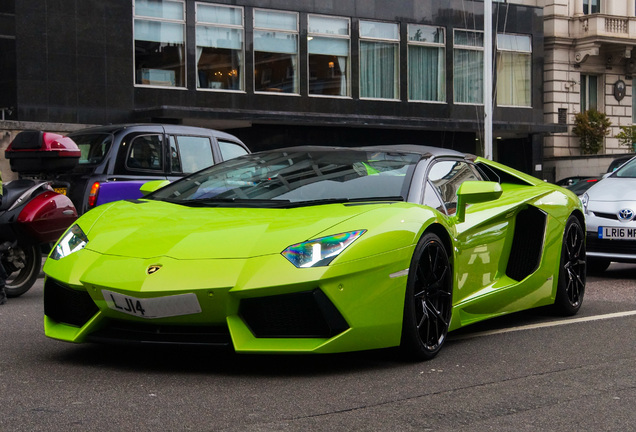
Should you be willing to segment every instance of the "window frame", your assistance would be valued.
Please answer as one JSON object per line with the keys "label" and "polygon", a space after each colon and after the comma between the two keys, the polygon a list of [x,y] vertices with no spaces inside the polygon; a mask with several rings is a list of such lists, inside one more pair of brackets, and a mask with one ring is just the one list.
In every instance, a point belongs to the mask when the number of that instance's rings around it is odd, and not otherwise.
{"label": "window frame", "polygon": [[[360,100],[388,101],[393,102],[398,102],[401,100],[400,95],[401,84],[400,75],[400,48],[401,44],[400,31],[400,22],[374,20],[360,19],[358,23],[359,24],[358,37],[358,46],[359,52],[358,56],[359,96]],[[389,44],[394,45],[394,77],[393,98],[362,96],[363,57],[362,42],[378,44]],[[362,35],[362,22],[389,24],[397,26],[396,39],[384,38]]]}
{"label": "window frame", "polygon": [[[177,90],[187,90],[188,82],[188,64],[187,53],[188,49],[187,42],[187,21],[186,0],[167,0],[172,3],[180,3],[182,8],[182,19],[155,17],[144,15],[137,15],[137,0],[133,0],[132,27],[132,42],[133,60],[132,64],[133,70],[133,79],[134,87],[147,88],[153,88]],[[164,23],[179,24],[182,26],[183,38],[183,85],[177,85],[171,86],[152,84],[137,83],[137,66],[136,43],[135,20]]]}
{"label": "window frame", "polygon": [[[532,56],[533,52],[532,35],[525,34],[497,33],[496,46],[496,60],[497,82],[496,105],[500,107],[521,108],[532,108]],[[501,58],[500,53],[512,53],[521,56],[527,56],[528,58],[527,72],[529,85],[526,90],[526,94],[529,105],[511,104],[503,104],[499,103],[499,98],[501,94],[499,90],[499,85],[503,82],[499,79],[502,74],[500,68],[500,60]],[[517,38],[523,37],[528,39],[530,47],[528,52],[521,49],[503,48],[499,47],[500,36],[511,36]]]}
{"label": "window frame", "polygon": [[[198,50],[197,33],[199,27],[210,27],[237,30],[241,30],[241,45],[240,54],[241,58],[240,65],[242,71],[239,78],[239,89],[208,88],[199,86],[199,65],[195,54],[195,67],[197,74],[197,81],[196,90],[199,91],[225,92],[246,93],[246,42],[245,19],[245,10],[244,6],[240,6],[200,2],[195,2],[195,49]],[[199,6],[205,6],[220,7],[230,9],[240,10],[241,24],[210,23],[203,21],[199,21]]]}
{"label": "window frame", "polygon": [[[485,31],[481,30],[476,30],[461,28],[454,28],[453,31],[453,103],[459,105],[482,106],[484,105],[484,84],[483,79],[485,63],[485,41],[483,37]],[[480,77],[481,91],[478,93],[479,97],[479,101],[475,102],[465,101],[458,101],[457,97],[458,93],[456,90],[456,82],[457,60],[455,56],[458,51],[473,51],[482,53],[481,66],[478,76]],[[480,46],[463,45],[456,43],[457,32],[462,32],[478,34],[482,34],[482,45]]]}
{"label": "window frame", "polygon": [[[583,72],[580,76],[580,111],[584,112],[590,109],[600,110],[600,104],[601,98],[599,98],[599,84],[600,78],[598,75],[588,74],[583,74]],[[590,95],[593,93],[590,89],[590,78],[594,78],[595,83],[596,87],[595,94],[596,103],[595,106],[590,106]]]}
{"label": "window frame", "polygon": [[[308,13],[307,18],[307,93],[309,97],[343,98],[347,99],[351,99],[352,95],[352,60],[352,21],[350,17],[346,17]],[[314,37],[337,39],[344,39],[348,41],[348,52],[345,71],[346,87],[346,91],[344,95],[334,95],[311,93],[310,84],[311,78],[310,59],[311,53],[309,50],[309,41]],[[347,35],[331,34],[315,32],[311,31],[310,21],[312,17],[315,17],[347,21],[347,28],[348,32]]]}
{"label": "window frame", "polygon": [[[447,85],[447,69],[446,65],[447,55],[447,49],[446,45],[447,41],[446,29],[444,26],[428,25],[424,24],[408,23],[407,26],[407,50],[407,98],[408,102],[421,103],[427,103],[448,104]],[[441,77],[443,81],[438,88],[438,91],[441,96],[438,100],[428,99],[416,99],[411,97],[411,82],[410,78],[411,66],[411,47],[423,47],[436,48],[441,51],[442,58],[441,62],[443,69],[441,72]],[[436,42],[411,41],[409,37],[411,26],[436,28],[442,30],[444,39],[442,43]]]}
{"label": "window frame", "polygon": [[[253,86],[253,90],[255,94],[260,94],[284,96],[300,96],[300,80],[299,71],[300,73],[299,63],[301,54],[300,51],[300,12],[254,7],[252,11],[252,40],[250,41],[253,48],[252,52],[253,68],[252,72],[253,78],[252,82]],[[268,51],[257,51],[255,42],[256,40],[255,35],[259,32],[269,32],[277,32],[296,36],[296,49],[295,53],[296,61],[295,81],[294,85],[295,87],[293,92],[257,90],[256,83],[257,78],[256,67],[256,52],[270,52]],[[295,30],[287,30],[278,28],[264,27],[259,27],[256,23],[258,11],[268,12],[287,15],[295,15]],[[260,80],[263,80],[262,75]]]}

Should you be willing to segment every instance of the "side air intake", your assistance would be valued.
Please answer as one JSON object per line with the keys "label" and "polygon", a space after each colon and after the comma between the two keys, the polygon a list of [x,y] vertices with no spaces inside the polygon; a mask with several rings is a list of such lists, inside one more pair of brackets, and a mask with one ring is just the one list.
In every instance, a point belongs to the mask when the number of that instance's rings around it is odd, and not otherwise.
{"label": "side air intake", "polygon": [[528,276],[538,269],[543,248],[547,218],[544,212],[531,206],[517,213],[513,242],[506,272],[509,277],[515,280],[520,281]]}

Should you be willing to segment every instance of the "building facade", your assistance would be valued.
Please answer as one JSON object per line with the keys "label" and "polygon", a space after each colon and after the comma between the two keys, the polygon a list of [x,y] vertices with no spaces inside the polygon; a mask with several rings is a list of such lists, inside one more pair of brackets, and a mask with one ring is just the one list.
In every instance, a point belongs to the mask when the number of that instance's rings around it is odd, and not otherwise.
{"label": "building facade", "polygon": [[[636,70],[636,0],[545,0],[544,10],[545,26],[545,114],[547,123],[567,120],[568,132],[547,135],[544,145],[544,175],[549,181],[577,175],[598,175],[605,172],[612,159],[621,153],[632,153],[635,149],[621,145],[615,136],[620,132],[620,127],[636,124],[636,100],[633,96]],[[613,124],[599,155],[582,156],[578,137],[573,134],[574,115],[592,108],[606,114]]]}
{"label": "building facade", "polygon": [[[5,0],[0,5],[0,48],[3,67],[0,76],[0,110],[5,131],[1,146],[5,146],[18,129],[35,123],[63,130],[89,125],[128,122],[166,122],[223,129],[243,139],[254,150],[304,144],[331,145],[356,145],[410,143],[447,147],[483,155],[483,127],[484,1],[450,0],[405,0],[394,2],[375,0],[304,1],[292,0],[54,0]],[[543,177],[542,151],[544,136],[566,130],[551,113],[544,113],[543,86],[544,43],[543,8],[536,4],[494,2],[493,8],[494,96],[494,159]]]}

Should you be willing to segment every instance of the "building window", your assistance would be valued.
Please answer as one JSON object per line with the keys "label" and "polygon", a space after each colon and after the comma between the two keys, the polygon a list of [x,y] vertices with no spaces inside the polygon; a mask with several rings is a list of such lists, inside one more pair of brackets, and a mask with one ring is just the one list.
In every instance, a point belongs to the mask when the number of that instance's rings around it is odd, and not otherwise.
{"label": "building window", "polygon": [[232,7],[197,3],[196,8],[196,42],[197,88],[227,90],[244,90],[244,51],[243,38],[244,32],[243,11],[242,7]]}
{"label": "building window", "polygon": [[483,32],[478,31],[460,30],[454,30],[454,54],[453,58],[454,62],[454,102],[460,103],[483,104],[484,37]]}
{"label": "building window", "polygon": [[600,6],[601,0],[583,0],[583,10],[584,14],[591,14],[600,13]]}
{"label": "building window", "polygon": [[185,2],[177,0],[135,0],[134,6],[135,74],[135,84],[142,85],[172,87],[185,87]]}
{"label": "building window", "polygon": [[636,79],[632,79],[632,123],[636,125],[636,95],[634,92],[636,89]]}
{"label": "building window", "polygon": [[399,29],[398,24],[381,22],[365,21],[360,21],[360,98],[387,99],[398,99],[399,89],[399,62],[398,58],[399,46]]}
{"label": "building window", "polygon": [[408,29],[408,88],[409,100],[442,102],[446,101],[446,79],[445,56],[445,35],[444,28],[430,26],[409,24]]}
{"label": "building window", "polygon": [[532,53],[531,40],[530,36],[522,35],[497,34],[497,105],[502,106],[514,106],[531,107],[531,71]]}
{"label": "building window", "polygon": [[350,70],[350,19],[308,15],[308,51],[309,95],[349,96]]}
{"label": "building window", "polygon": [[255,9],[254,14],[254,69],[255,91],[262,92],[289,93],[298,94],[298,13],[283,12]]}
{"label": "building window", "polygon": [[591,75],[585,75],[581,74],[581,99],[580,103],[581,107],[581,112],[584,112],[590,109],[598,110],[598,77]]}

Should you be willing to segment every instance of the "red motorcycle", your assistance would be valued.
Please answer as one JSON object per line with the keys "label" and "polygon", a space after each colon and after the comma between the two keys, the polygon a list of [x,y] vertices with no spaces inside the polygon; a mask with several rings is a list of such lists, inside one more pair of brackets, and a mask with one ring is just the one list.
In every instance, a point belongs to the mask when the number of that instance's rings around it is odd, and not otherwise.
{"label": "red motorcycle", "polygon": [[51,170],[66,169],[79,159],[81,153],[74,143],[65,142],[60,135],[43,133],[38,131],[29,131],[18,134],[5,152],[5,157],[10,160],[12,171],[18,172],[21,178],[4,184],[2,200],[0,207],[0,259],[8,275],[5,290],[8,297],[17,297],[28,291],[33,285],[41,273],[43,249],[58,239],[77,218],[77,212],[71,200],[62,193],[55,192],[48,181],[38,180],[37,176]]}

